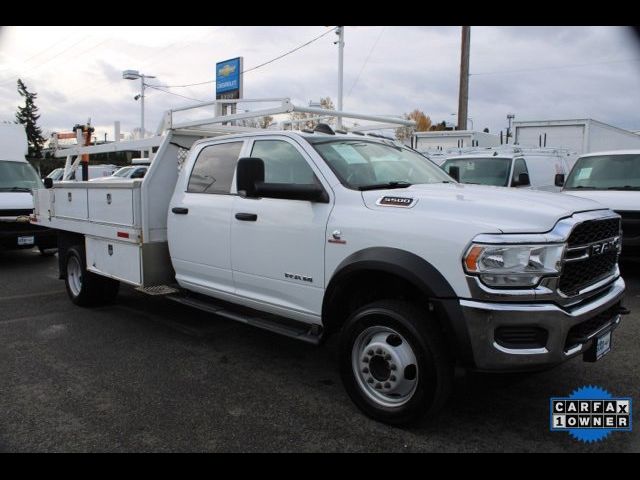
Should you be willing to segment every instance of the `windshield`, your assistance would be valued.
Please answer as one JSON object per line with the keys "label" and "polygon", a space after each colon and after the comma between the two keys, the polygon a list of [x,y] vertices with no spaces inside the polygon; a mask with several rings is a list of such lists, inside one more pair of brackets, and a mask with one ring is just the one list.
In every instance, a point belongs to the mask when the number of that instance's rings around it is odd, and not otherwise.
{"label": "windshield", "polygon": [[413,184],[423,184],[449,182],[453,183],[452,179],[425,157],[404,147],[383,143],[353,139],[328,140],[324,138],[306,138],[332,169],[343,185],[349,188],[361,190],[381,188],[400,188],[409,186]]}
{"label": "windshield", "polygon": [[56,181],[62,179],[64,171],[64,168],[55,168],[48,176],[47,174],[47,178],[50,178]]}
{"label": "windshield", "polygon": [[29,191],[34,189],[43,188],[42,182],[35,170],[29,163],[24,162],[4,161],[0,160],[0,191]]}
{"label": "windshield", "polygon": [[444,162],[441,168],[448,173],[451,166],[456,166],[460,168],[460,183],[489,185],[496,186],[508,186],[509,177],[509,173],[511,165],[511,158],[479,157],[481,158],[471,158],[449,159]]}
{"label": "windshield", "polygon": [[123,167],[116,171],[112,176],[117,177],[126,177],[133,167],[129,166],[125,167]]}
{"label": "windshield", "polygon": [[569,175],[565,184],[565,189],[595,189],[602,190],[606,189],[617,190],[640,190],[640,154],[620,154],[618,155],[608,155],[584,157],[579,159]]}

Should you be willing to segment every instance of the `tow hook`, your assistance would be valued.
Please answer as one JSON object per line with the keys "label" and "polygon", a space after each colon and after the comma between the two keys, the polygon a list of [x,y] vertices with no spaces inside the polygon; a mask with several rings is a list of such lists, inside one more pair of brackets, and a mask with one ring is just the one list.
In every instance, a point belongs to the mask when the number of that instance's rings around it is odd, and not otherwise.
{"label": "tow hook", "polygon": [[621,315],[627,315],[631,313],[630,310],[623,306],[620,306],[617,313]]}

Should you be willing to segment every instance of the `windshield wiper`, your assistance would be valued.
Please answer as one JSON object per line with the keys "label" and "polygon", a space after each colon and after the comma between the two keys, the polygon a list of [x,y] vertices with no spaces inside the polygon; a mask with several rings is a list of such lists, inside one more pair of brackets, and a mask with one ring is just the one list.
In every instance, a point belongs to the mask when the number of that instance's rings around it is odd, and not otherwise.
{"label": "windshield wiper", "polygon": [[11,192],[29,192],[33,189],[29,188],[23,187],[17,187],[13,186],[15,187],[0,187],[0,191]]}
{"label": "windshield wiper", "polygon": [[596,187],[588,186],[578,186],[569,188],[570,189],[581,189],[596,190]]}
{"label": "windshield wiper", "polygon": [[609,187],[606,189],[611,190],[640,190],[640,186],[636,186],[624,185],[626,186],[621,186]]}
{"label": "windshield wiper", "polygon": [[410,182],[402,181],[393,181],[391,182],[376,184],[361,186],[357,187],[358,190],[363,191],[379,189],[385,189],[406,188],[412,185]]}

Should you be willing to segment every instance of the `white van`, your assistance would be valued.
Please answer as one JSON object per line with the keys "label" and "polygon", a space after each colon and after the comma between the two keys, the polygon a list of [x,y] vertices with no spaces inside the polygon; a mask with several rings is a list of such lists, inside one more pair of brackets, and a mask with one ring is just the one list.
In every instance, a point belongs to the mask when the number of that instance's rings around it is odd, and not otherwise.
{"label": "white van", "polygon": [[558,177],[558,185],[564,184],[562,192],[568,194],[592,199],[615,211],[622,216],[622,256],[626,258],[640,257],[640,149],[634,150],[623,150],[591,153],[580,156],[565,181],[562,177]]}
{"label": "white van", "polygon": [[23,126],[16,124],[0,124],[0,250],[17,249],[38,247],[43,254],[45,250],[57,247],[57,239],[55,230],[31,224],[29,218],[33,211],[34,207],[32,190],[43,188],[43,184],[36,171],[27,161],[25,157],[28,146],[26,134]]}
{"label": "white van", "polygon": [[477,184],[507,187],[522,187],[548,191],[560,191],[560,187],[555,185],[555,175],[568,173],[575,157],[567,151],[558,149],[536,148],[523,148],[514,146],[499,147],[480,149],[450,156],[442,163],[441,168],[451,175],[462,183]]}

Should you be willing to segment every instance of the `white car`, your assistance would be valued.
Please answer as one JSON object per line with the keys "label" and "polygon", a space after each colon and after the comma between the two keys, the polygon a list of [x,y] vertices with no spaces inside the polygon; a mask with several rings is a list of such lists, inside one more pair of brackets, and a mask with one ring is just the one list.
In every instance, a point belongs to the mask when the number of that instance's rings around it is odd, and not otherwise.
{"label": "white car", "polygon": [[137,166],[126,166],[121,168],[111,175],[111,176],[96,178],[89,181],[96,182],[111,182],[132,179],[140,179],[144,177],[149,167],[147,166]]}
{"label": "white car", "polygon": [[[115,165],[104,164],[106,165],[90,165],[88,169],[89,175],[89,180],[110,176],[119,168]],[[46,176],[54,181],[62,181],[64,173],[64,168],[60,167],[55,169]],[[81,173],[80,167],[70,175],[69,181],[75,181],[80,179],[75,176],[80,177]]]}
{"label": "white car", "polygon": [[[506,187],[522,187],[548,191],[560,191],[559,187],[555,186],[555,174],[567,174],[570,169],[570,156],[567,152],[560,150],[540,148],[525,148],[506,146],[504,147],[488,148],[460,154],[450,157],[442,163],[441,168],[458,179],[462,183],[488,185]],[[455,169],[451,167],[457,167],[457,174]]]}
{"label": "white car", "polygon": [[562,177],[558,177],[558,184],[564,184],[561,192],[594,200],[615,211],[622,217],[622,256],[627,257],[640,257],[640,150],[618,150],[620,151],[596,152],[580,156],[570,173],[565,182]]}

